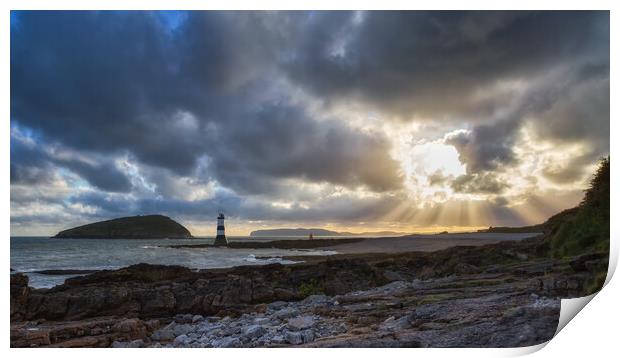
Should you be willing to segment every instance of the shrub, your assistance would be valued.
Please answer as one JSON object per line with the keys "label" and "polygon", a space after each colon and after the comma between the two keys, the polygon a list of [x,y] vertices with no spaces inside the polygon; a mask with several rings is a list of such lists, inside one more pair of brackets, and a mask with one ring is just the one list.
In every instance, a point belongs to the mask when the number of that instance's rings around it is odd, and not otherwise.
{"label": "shrub", "polygon": [[302,297],[306,297],[317,294],[324,294],[324,287],[323,283],[315,279],[311,279],[310,281],[306,282],[303,283],[299,286],[298,291]]}

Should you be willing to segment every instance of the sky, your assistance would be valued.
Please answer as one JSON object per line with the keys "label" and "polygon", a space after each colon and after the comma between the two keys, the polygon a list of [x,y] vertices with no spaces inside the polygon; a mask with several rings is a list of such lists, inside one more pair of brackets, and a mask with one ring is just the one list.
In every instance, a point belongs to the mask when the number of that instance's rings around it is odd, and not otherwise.
{"label": "sky", "polygon": [[354,232],[386,230],[405,232],[459,231],[491,226],[517,226],[541,223],[553,214],[578,204],[599,158],[609,154],[610,57],[609,11],[525,11],[295,12],[140,11],[116,12],[12,11],[11,20],[10,206],[12,235],[52,235],[60,230],[99,220],[132,215],[165,214],[185,225],[196,236],[214,236],[217,212],[227,214],[227,235],[247,235],[251,230],[284,227],[317,227]]}

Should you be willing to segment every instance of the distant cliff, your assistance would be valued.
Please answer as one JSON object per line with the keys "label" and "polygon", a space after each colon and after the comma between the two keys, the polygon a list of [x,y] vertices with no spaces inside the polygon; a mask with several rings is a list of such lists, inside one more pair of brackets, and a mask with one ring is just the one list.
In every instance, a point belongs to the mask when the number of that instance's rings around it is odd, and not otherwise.
{"label": "distant cliff", "polygon": [[355,233],[347,232],[338,232],[324,229],[314,228],[306,229],[308,228],[298,228],[294,229],[290,228],[283,228],[281,229],[268,229],[252,231],[250,234],[251,237],[275,237],[298,236],[307,236],[311,233],[315,236],[366,236],[370,237],[375,236],[392,236],[407,235],[404,233],[388,231]]}
{"label": "distant cliff", "polygon": [[54,238],[99,238],[103,239],[112,238],[138,239],[155,238],[192,238],[191,234],[185,227],[168,217],[161,215],[148,215],[140,216],[126,217],[93,223],[77,227],[62,231],[55,235]]}

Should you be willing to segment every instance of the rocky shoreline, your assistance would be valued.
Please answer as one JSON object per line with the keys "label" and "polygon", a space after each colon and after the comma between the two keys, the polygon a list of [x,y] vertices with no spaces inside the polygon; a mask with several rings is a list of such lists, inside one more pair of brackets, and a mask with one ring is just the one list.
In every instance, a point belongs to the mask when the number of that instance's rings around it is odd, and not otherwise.
{"label": "rocky shoreline", "polygon": [[416,252],[396,254],[336,255],[293,265],[244,266],[226,269],[194,270],[178,266],[164,266],[141,264],[114,271],[103,271],[66,280],[64,284],[50,289],[28,288],[28,278],[21,274],[11,274],[11,347],[263,347],[286,346],[340,347],[508,347],[538,344],[551,338],[557,326],[560,298],[583,296],[596,289],[592,281],[598,272],[607,268],[607,254],[590,254],[562,260],[547,258],[541,240],[525,240],[474,247],[456,247],[432,253]]}

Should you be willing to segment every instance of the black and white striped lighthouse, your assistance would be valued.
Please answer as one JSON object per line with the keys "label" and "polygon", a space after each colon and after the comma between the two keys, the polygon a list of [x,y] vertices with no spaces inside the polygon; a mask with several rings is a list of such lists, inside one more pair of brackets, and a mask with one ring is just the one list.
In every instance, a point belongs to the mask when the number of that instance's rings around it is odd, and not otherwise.
{"label": "black and white striped lighthouse", "polygon": [[219,213],[218,217],[217,218],[217,234],[214,243],[215,246],[227,246],[228,243],[225,235],[225,231],[224,220],[225,218],[223,213]]}

